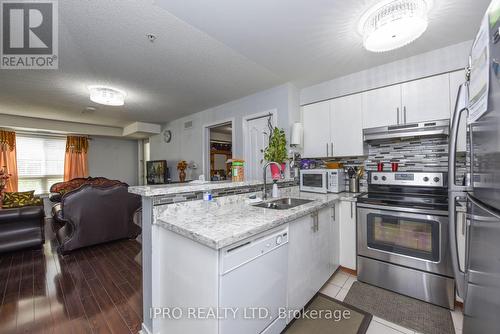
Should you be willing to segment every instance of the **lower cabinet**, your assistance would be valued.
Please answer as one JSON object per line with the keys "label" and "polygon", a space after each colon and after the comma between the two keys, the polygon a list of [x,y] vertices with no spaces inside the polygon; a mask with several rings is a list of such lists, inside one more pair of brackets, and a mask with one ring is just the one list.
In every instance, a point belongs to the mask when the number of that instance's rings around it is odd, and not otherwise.
{"label": "lower cabinet", "polygon": [[288,307],[291,309],[299,309],[305,306],[310,299],[314,296],[331,276],[338,266],[338,254],[338,243],[335,239],[338,235],[338,225],[334,219],[337,209],[330,207],[321,210],[292,222],[289,225],[288,291]]}
{"label": "lower cabinet", "polygon": [[356,245],[356,202],[348,201],[340,201],[340,229],[339,233],[340,249],[340,266],[350,269],[356,270],[356,252],[357,254]]}

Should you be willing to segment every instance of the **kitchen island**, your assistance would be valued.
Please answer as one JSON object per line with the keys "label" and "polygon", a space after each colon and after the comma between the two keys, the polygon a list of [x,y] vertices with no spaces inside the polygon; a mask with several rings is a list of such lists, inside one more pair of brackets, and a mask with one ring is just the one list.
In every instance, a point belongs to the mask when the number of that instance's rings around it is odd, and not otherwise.
{"label": "kitchen island", "polygon": [[[249,193],[219,197],[210,202],[199,200],[163,205],[153,205],[155,198],[144,189],[132,188],[132,192],[142,192],[143,200],[143,289],[144,318],[143,329],[145,333],[230,333],[244,322],[247,333],[259,333],[268,327],[266,333],[279,333],[289,319],[284,317],[277,319],[276,307],[295,309],[301,308],[317,292],[338,266],[338,231],[336,203],[342,200],[355,200],[355,194],[315,194],[299,192],[297,187],[288,187],[281,190],[281,197],[300,199],[308,202],[289,209],[280,210],[258,207],[249,201]],[[250,307],[269,312],[264,319],[247,314]]]}

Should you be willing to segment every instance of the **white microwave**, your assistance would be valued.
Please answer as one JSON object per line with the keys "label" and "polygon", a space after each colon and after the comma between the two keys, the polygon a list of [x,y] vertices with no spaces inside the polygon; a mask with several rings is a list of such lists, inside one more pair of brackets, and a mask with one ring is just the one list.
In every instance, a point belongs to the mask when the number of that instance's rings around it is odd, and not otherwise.
{"label": "white microwave", "polygon": [[345,171],[342,169],[306,169],[300,171],[300,191],[322,193],[339,193],[345,191]]}

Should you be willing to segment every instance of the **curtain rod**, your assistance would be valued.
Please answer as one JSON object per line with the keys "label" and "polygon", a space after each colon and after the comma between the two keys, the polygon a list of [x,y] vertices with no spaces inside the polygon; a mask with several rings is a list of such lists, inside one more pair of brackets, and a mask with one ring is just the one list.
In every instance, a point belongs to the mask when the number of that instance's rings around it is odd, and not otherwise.
{"label": "curtain rod", "polygon": [[246,119],[247,122],[250,121],[259,119],[269,117],[275,116],[271,113],[267,113],[269,114],[259,116],[252,118]]}
{"label": "curtain rod", "polygon": [[15,135],[36,137],[55,138],[65,138],[69,136],[72,136],[85,137],[89,140],[93,140],[94,139],[87,135],[69,134],[65,134],[50,132],[41,131],[41,132],[25,130],[18,130],[6,128],[0,128],[0,130],[11,131],[15,132],[17,134]]}

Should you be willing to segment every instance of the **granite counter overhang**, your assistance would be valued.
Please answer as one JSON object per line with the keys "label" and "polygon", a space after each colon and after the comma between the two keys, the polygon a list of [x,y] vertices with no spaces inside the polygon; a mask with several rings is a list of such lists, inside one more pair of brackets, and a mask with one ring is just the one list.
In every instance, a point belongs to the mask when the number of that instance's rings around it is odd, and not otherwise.
{"label": "granite counter overhang", "polygon": [[353,200],[359,194],[317,194],[300,192],[296,188],[282,193],[282,197],[289,197],[314,200],[309,203],[285,210],[268,209],[252,206],[241,195],[217,199],[211,202],[198,201],[167,205],[158,214],[155,224],[216,250],[220,249],[297,219],[327,207],[331,207],[336,201],[345,200]]}

